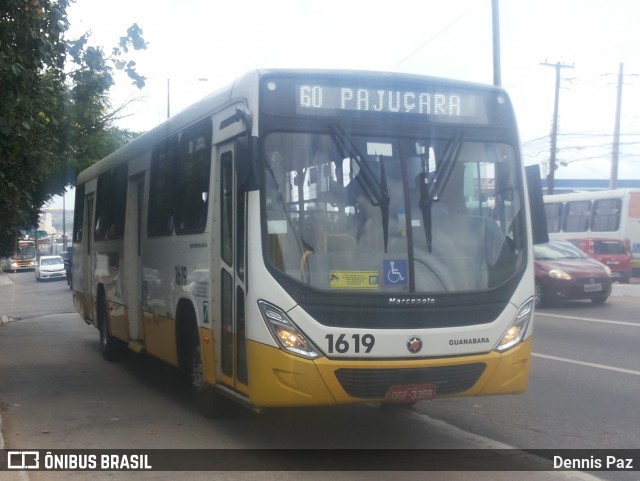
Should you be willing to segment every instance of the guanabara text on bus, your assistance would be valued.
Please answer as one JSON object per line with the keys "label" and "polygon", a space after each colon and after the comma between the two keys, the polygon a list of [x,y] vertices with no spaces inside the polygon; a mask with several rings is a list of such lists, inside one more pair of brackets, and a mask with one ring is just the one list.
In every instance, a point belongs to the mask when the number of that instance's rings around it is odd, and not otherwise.
{"label": "guanabara text on bus", "polygon": [[82,172],[77,180],[74,228],[73,289],[75,305],[85,320],[99,329],[101,350],[107,359],[118,359],[127,349],[145,353],[186,370],[198,405],[208,414],[224,411],[221,399],[231,398],[256,410],[270,407],[364,403],[411,403],[439,397],[520,393],[528,387],[533,317],[532,230],[528,189],[512,106],[506,93],[500,88],[412,75],[349,71],[261,70],[248,73]]}

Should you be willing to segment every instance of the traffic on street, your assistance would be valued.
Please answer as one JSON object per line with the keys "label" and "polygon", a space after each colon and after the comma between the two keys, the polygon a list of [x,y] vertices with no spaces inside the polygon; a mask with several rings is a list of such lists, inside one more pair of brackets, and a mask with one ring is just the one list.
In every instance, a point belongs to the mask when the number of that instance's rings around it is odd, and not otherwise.
{"label": "traffic on street", "polygon": [[[597,306],[587,301],[572,301],[537,311],[532,372],[528,392],[513,396],[445,399],[420,402],[410,408],[392,409],[371,405],[335,408],[281,409],[258,414],[237,406],[231,409],[228,417],[210,420],[202,417],[194,408],[181,372],[148,358],[132,356],[120,363],[106,363],[100,354],[98,333],[82,321],[73,310],[70,291],[65,281],[37,282],[33,272],[0,275],[0,400],[4,449],[92,449],[116,447],[122,449],[261,449],[265,448],[348,449],[559,449],[628,449],[640,445],[640,423],[634,406],[640,386],[640,361],[636,350],[640,341],[639,298],[640,285],[615,286],[610,302]],[[638,471],[571,473],[579,479],[636,480]],[[554,479],[547,476],[564,474],[533,472],[530,479]],[[484,473],[488,479],[500,479],[501,473]],[[29,479],[52,479],[31,473]]]}

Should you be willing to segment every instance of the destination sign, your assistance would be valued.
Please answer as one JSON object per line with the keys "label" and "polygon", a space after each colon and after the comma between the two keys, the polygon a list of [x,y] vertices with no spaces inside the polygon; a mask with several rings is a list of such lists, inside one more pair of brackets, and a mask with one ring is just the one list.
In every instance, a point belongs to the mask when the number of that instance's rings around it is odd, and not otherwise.
{"label": "destination sign", "polygon": [[459,123],[487,123],[487,117],[484,105],[484,96],[468,92],[448,90],[413,90],[362,88],[344,86],[309,84],[296,85],[296,113],[301,114],[328,114],[343,111],[354,111],[374,113],[407,114],[429,117],[436,121]]}

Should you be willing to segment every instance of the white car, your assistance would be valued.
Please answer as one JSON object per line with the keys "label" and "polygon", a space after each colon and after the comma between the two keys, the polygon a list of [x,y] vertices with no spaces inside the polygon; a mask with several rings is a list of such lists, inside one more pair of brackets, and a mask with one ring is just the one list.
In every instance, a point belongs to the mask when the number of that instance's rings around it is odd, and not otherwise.
{"label": "white car", "polygon": [[35,270],[36,279],[39,281],[46,279],[62,279],[66,278],[66,272],[64,262],[62,256],[41,256],[38,260]]}

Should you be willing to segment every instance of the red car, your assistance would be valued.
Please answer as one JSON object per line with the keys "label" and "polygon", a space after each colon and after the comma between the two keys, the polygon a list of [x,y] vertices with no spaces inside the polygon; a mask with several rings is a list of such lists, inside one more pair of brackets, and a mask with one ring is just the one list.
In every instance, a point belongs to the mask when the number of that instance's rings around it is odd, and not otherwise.
{"label": "red car", "polygon": [[590,256],[608,266],[612,271],[612,276],[614,281],[619,281],[623,283],[630,283],[632,269],[631,262],[631,257],[628,250],[623,241],[614,239],[600,238],[586,238],[584,239],[568,239],[568,241]]}
{"label": "red car", "polygon": [[605,302],[611,293],[612,281],[612,273],[610,268],[598,261],[590,257],[570,243],[562,241],[552,241],[548,243],[534,246],[535,270],[535,284],[536,306],[559,300],[590,299],[594,304],[601,304]]}

